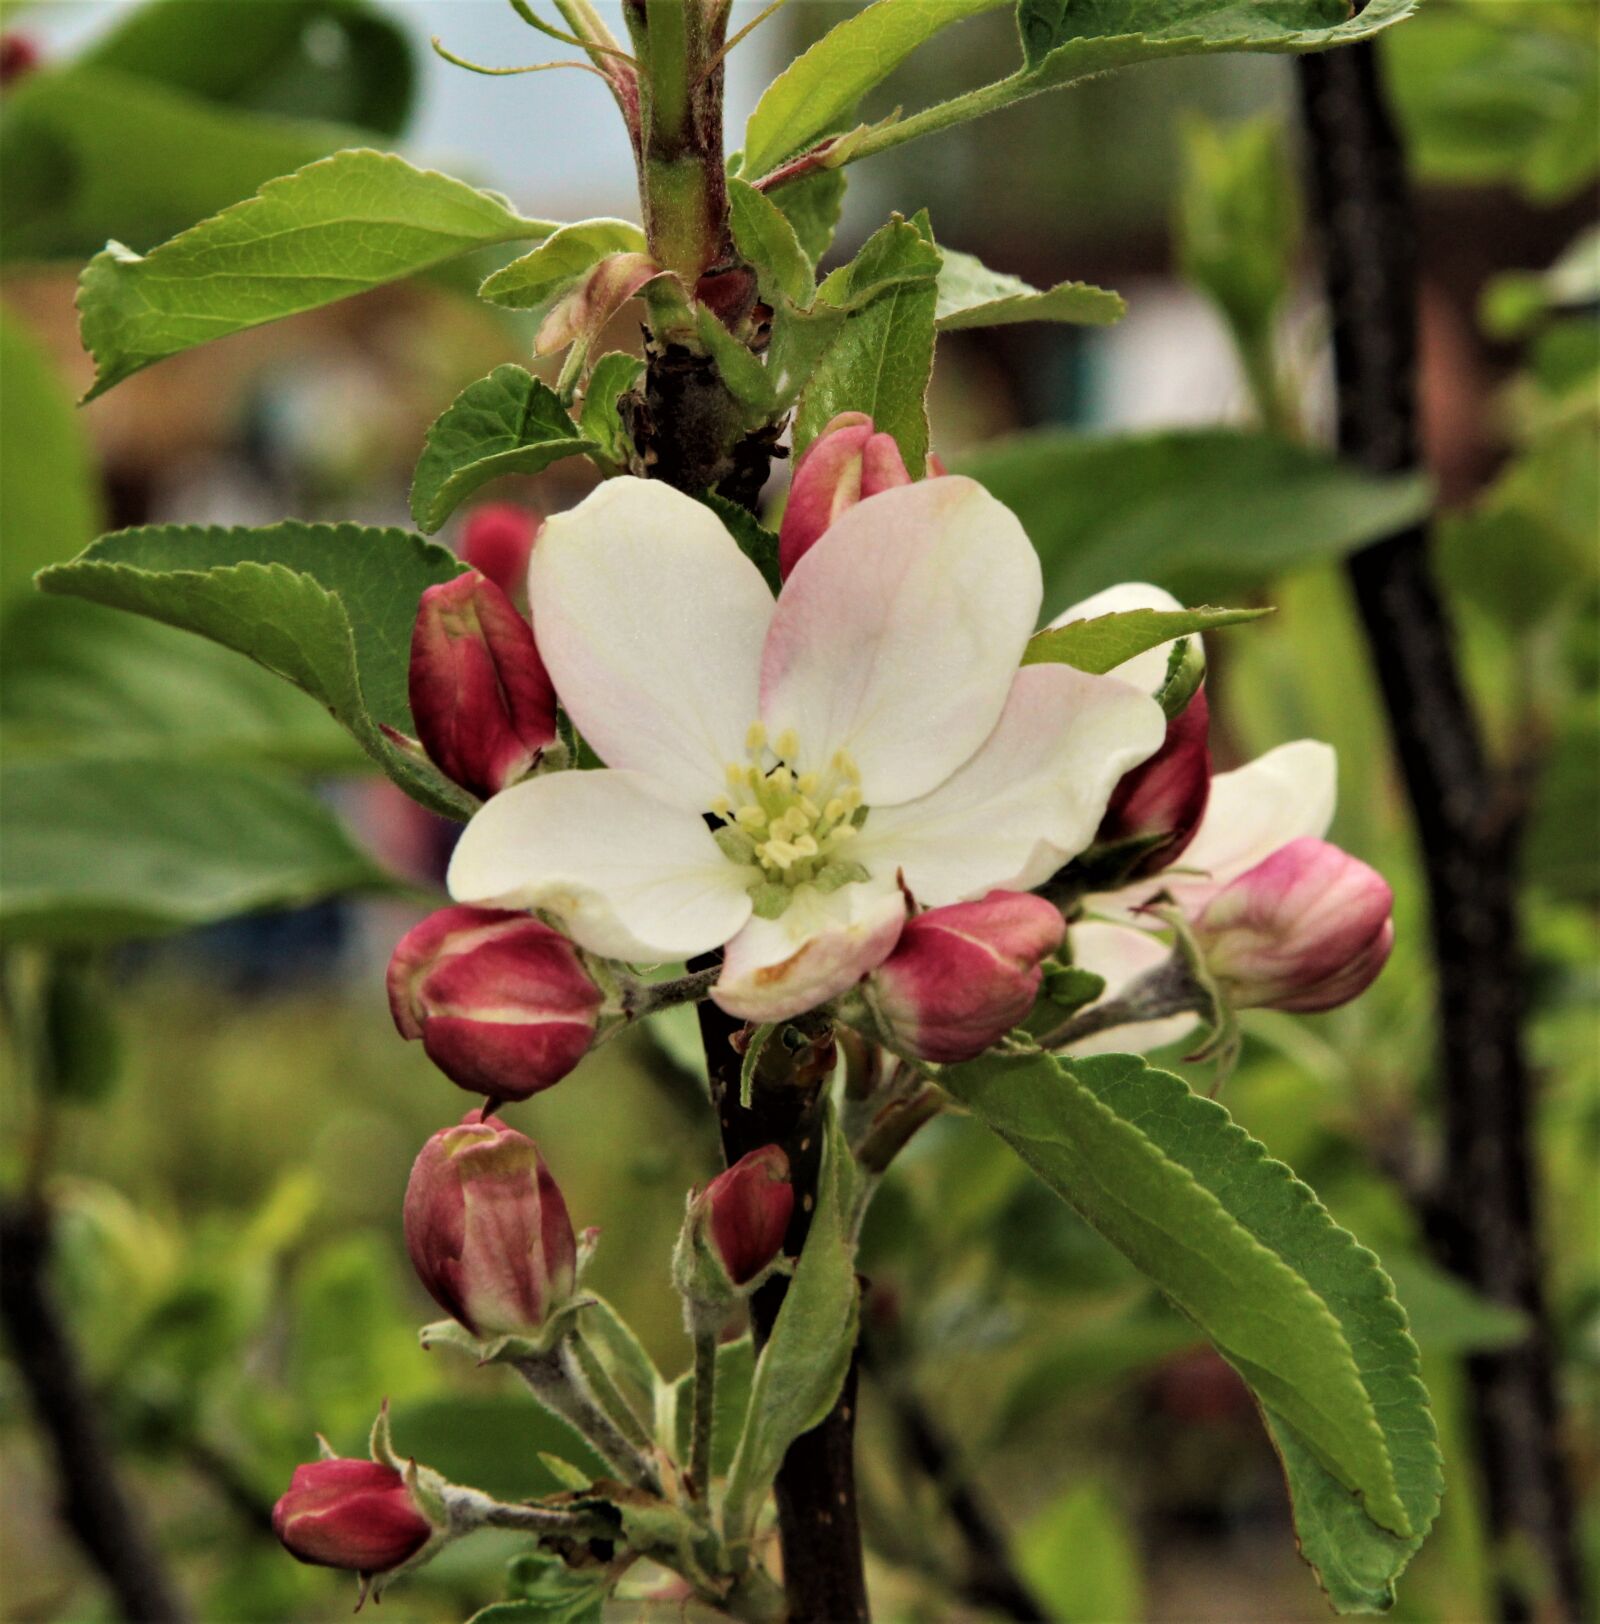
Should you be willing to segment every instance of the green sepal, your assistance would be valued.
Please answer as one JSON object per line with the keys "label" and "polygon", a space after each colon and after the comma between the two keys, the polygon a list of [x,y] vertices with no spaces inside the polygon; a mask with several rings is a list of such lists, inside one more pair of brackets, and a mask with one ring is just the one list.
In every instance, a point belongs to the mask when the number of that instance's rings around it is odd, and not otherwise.
{"label": "green sepal", "polygon": [[749,891],[755,916],[767,920],[779,919],[786,911],[793,899],[792,889],[778,881],[761,881],[752,886]]}
{"label": "green sepal", "polygon": [[1206,672],[1206,658],[1202,640],[1196,636],[1191,636],[1174,643],[1170,651],[1164,679],[1154,696],[1170,722],[1184,711],[1204,680]]}

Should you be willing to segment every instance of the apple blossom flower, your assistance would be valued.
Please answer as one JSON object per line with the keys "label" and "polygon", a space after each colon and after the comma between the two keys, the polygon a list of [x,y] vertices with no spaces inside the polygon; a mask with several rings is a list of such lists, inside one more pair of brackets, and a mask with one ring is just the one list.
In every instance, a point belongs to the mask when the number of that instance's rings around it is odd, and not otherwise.
{"label": "apple blossom flower", "polygon": [[334,1458],[303,1464],[294,1469],[289,1488],[272,1509],[272,1527],[284,1547],[301,1562],[371,1574],[387,1572],[406,1563],[431,1537],[435,1528],[416,1502],[400,1470],[371,1460]]}
{"label": "apple blossom flower", "polygon": [[456,906],[436,911],[403,936],[393,952],[386,978],[391,1012],[402,1037],[422,1041],[430,1058],[457,1086],[501,1100],[524,1099],[560,1081],[579,1063],[593,1041],[603,997],[566,936],[521,913]]}
{"label": "apple blossom flower", "polygon": [[779,531],[779,570],[785,579],[805,553],[847,508],[881,491],[912,483],[894,436],[877,431],[869,414],[848,411],[833,417],[796,463]]}
{"label": "apple blossom flower", "polygon": [[422,593],[413,633],[409,674],[409,699],[419,738],[430,758],[449,779],[485,799],[527,774],[556,738],[554,693],[529,626],[499,587],[477,571],[468,571]]}
{"label": "apple blossom flower", "polygon": [[403,1208],[406,1245],[420,1281],[439,1305],[476,1336],[535,1335],[573,1293],[576,1268],[576,1241],[563,1197],[533,1141],[492,1116],[482,1120],[470,1114],[460,1123],[434,1134],[419,1153],[409,1179]]}
{"label": "apple blossom flower", "polygon": [[868,994],[877,1013],[903,1047],[923,1059],[939,1063],[963,1062],[980,1054],[1026,1016],[1037,996],[1042,974],[1041,961],[1061,945],[1066,927],[1058,908],[1039,896],[998,890],[977,901],[949,905],[920,914],[907,923],[893,952],[869,977]]}
{"label": "apple blossom flower", "polygon": [[1295,1013],[1328,1010],[1357,996],[1378,976],[1393,946],[1392,890],[1375,870],[1323,840],[1303,838],[1290,842],[1217,892],[1194,919],[1193,933],[1208,968],[1233,1008],[1272,1007]]}
{"label": "apple blossom flower", "polygon": [[777,600],[711,510],[665,485],[621,476],[546,524],[530,565],[530,597],[543,656],[564,707],[605,768],[540,775],[495,795],[469,823],[450,863],[449,890],[460,903],[545,912],[591,954],[639,962],[670,962],[723,948],[722,972],[710,996],[744,1020],[775,1021],[817,1006],[851,986],[891,952],[906,918],[906,894],[931,907],[1038,885],[1091,842],[1117,780],[1160,747],[1166,725],[1159,704],[1129,683],[1056,664],[1018,665],[1042,597],[1039,563],[1016,518],[972,480],[948,476],[887,490],[849,507],[797,563]]}

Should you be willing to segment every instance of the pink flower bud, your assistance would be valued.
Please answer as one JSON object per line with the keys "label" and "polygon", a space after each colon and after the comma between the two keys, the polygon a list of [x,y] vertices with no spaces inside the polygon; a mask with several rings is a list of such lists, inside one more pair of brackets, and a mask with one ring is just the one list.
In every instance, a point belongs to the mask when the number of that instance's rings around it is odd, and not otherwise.
{"label": "pink flower bud", "polygon": [[529,628],[500,587],[473,570],[423,592],[412,640],[408,696],[420,741],[435,764],[455,782],[484,800],[526,775],[556,738],[554,690]]}
{"label": "pink flower bud", "polygon": [[1236,1007],[1270,1007],[1297,1012],[1323,1011],[1353,999],[1377,977],[1393,944],[1392,891],[1372,868],[1324,841],[1308,837],[1292,841],[1213,895],[1193,923],[1207,966]]}
{"label": "pink flower bud", "polygon": [[603,997],[567,937],[525,914],[456,905],[433,913],[399,940],[390,962],[387,983],[392,1016],[402,1037],[421,1040],[429,1057],[459,1087],[497,1099],[524,1099],[557,1083],[577,1065],[592,1042]]}
{"label": "pink flower bud", "polygon": [[512,503],[487,503],[472,509],[467,516],[460,545],[462,559],[482,573],[514,602],[525,599],[529,558],[543,522],[540,516]]}
{"label": "pink flower bud", "polygon": [[1101,843],[1159,835],[1161,842],[1149,848],[1128,878],[1149,875],[1173,863],[1192,840],[1208,802],[1211,776],[1208,705],[1203,684],[1178,716],[1168,723],[1165,739],[1157,753],[1123,776],[1111,797],[1097,837]]}
{"label": "pink flower bud", "polygon": [[40,52],[32,36],[16,33],[0,34],[0,86],[12,83],[35,69],[40,63]]}
{"label": "pink flower bud", "polygon": [[871,417],[859,412],[846,412],[834,417],[798,460],[794,470],[788,502],[781,523],[779,542],[779,573],[786,579],[801,557],[846,509],[877,493],[912,482],[893,436],[876,431]]}
{"label": "pink flower bud", "polygon": [[374,1461],[337,1458],[302,1464],[295,1469],[287,1492],[277,1501],[272,1514],[273,1530],[289,1552],[301,1562],[370,1574],[386,1572],[402,1565],[426,1543],[434,1531],[431,1523],[418,1507],[400,1471]]}
{"label": "pink flower bud", "polygon": [[575,1285],[576,1243],[566,1205],[534,1142],[495,1117],[480,1120],[471,1114],[460,1123],[431,1136],[412,1168],[404,1203],[404,1231],[408,1251],[419,1279],[438,1304],[476,1336],[534,1335],[571,1296]]}
{"label": "pink flower bud", "polygon": [[780,1253],[795,1202],[788,1157],[780,1146],[770,1145],[749,1153],[716,1178],[694,1199],[694,1215],[703,1225],[713,1251],[734,1285],[744,1285],[762,1272]]}
{"label": "pink flower bud", "polygon": [[1042,960],[1062,944],[1066,927],[1057,907],[1037,896],[994,890],[980,900],[933,909],[908,920],[894,950],[869,981],[877,1009],[900,1043],[920,1058],[942,1063],[969,1060],[983,1051],[1026,1016],[1038,995]]}

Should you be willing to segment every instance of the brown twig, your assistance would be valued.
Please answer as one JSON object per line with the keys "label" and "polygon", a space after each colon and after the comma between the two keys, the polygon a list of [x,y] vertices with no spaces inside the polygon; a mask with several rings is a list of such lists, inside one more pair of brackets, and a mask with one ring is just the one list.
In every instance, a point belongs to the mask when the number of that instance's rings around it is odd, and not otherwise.
{"label": "brown twig", "polygon": [[43,1206],[7,1203],[0,1207],[0,1316],[14,1359],[54,1458],[61,1494],[60,1516],[106,1581],[123,1618],[142,1624],[186,1624],[190,1614],[166,1572],[139,1506],[125,1491],[76,1349],[47,1287],[50,1246],[48,1212]]}
{"label": "brown twig", "polygon": [[[1469,1361],[1479,1459],[1491,1528],[1500,1542],[1522,1541],[1538,1553],[1545,1582],[1528,1585],[1519,1564],[1504,1566],[1499,1609],[1504,1619],[1585,1617],[1536,1228],[1536,1175],[1529,1138],[1534,1092],[1522,1040],[1524,974],[1516,896],[1519,812],[1489,763],[1456,660],[1450,624],[1428,566],[1425,531],[1418,526],[1372,545],[1350,559],[1348,573],[1367,633],[1413,815],[1427,883],[1437,984],[1438,1074],[1446,1144],[1445,1164],[1431,1238],[1443,1260],[1487,1297],[1521,1310],[1532,1328],[1522,1344]],[[1301,86],[1331,305],[1341,451],[1377,473],[1410,470],[1418,464],[1414,214],[1400,141],[1387,106],[1373,45],[1361,44],[1301,59]]]}

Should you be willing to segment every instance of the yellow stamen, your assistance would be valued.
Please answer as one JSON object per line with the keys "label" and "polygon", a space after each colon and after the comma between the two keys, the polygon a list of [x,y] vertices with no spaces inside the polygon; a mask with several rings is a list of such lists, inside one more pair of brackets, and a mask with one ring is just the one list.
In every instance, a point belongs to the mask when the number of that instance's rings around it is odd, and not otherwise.
{"label": "yellow stamen", "polygon": [[774,747],[776,753],[786,761],[791,762],[798,753],[799,743],[794,728],[786,728],[779,735]]}
{"label": "yellow stamen", "polygon": [[751,723],[746,734],[746,750],[752,754],[762,749],[767,741],[767,730],[765,725],[762,721],[758,720]]}

